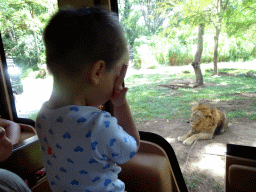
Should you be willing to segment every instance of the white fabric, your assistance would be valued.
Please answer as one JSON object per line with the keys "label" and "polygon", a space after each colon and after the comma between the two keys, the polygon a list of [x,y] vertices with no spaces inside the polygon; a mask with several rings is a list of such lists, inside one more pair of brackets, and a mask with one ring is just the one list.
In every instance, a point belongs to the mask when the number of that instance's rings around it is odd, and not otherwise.
{"label": "white fabric", "polygon": [[78,106],[72,105],[53,110],[46,107],[46,102],[39,112],[36,122],[36,127],[42,151],[44,163],[50,186],[53,191],[70,192],[68,191],[104,192],[124,191],[125,187],[124,183],[118,179],[118,174],[122,169],[116,163],[121,164],[126,162],[132,158],[135,154],[137,145],[135,139],[124,131],[122,127],[117,124],[117,119],[106,112],[90,106]]}

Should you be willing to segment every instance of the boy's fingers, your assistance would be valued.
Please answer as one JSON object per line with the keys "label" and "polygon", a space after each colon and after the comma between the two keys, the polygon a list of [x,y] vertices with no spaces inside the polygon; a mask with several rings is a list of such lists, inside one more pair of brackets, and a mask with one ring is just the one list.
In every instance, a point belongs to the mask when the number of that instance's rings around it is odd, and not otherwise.
{"label": "boy's fingers", "polygon": [[121,80],[124,79],[128,68],[128,67],[129,66],[124,64],[122,67],[121,72],[119,76],[120,81]]}
{"label": "boy's fingers", "polygon": [[122,68],[122,72],[121,72],[123,76],[123,79],[125,77],[128,67],[128,65],[124,64]]}
{"label": "boy's fingers", "polygon": [[125,65],[125,63],[122,67],[120,74],[117,79],[116,84],[116,86],[118,86],[123,83],[125,76],[127,71],[128,65]]}
{"label": "boy's fingers", "polygon": [[111,100],[113,104],[115,107],[119,107],[123,105],[126,95],[126,94],[128,90],[128,88],[124,87],[126,88],[124,88],[120,91],[116,92],[116,96],[115,94],[114,96]]}

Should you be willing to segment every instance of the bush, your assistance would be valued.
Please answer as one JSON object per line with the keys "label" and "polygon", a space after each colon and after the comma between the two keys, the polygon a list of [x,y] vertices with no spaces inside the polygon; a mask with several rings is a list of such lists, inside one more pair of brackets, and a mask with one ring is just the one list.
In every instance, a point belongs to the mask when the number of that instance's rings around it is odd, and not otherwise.
{"label": "bush", "polygon": [[138,68],[155,68],[159,66],[160,65],[166,65],[170,66],[177,65],[182,65],[192,63],[193,59],[193,55],[190,53],[192,49],[190,45],[181,45],[178,39],[169,40],[168,38],[158,37],[145,37],[145,36],[135,40],[133,48],[134,52],[134,66]]}
{"label": "bush", "polygon": [[13,42],[9,39],[3,39],[4,45],[5,48],[6,46],[6,57],[14,59],[14,63],[19,67],[24,68],[31,68],[34,70],[39,70],[38,66],[36,65],[41,62],[45,62],[45,56],[44,54],[45,50],[42,38],[39,34],[37,37],[38,42],[39,56],[41,60],[42,61],[38,61],[37,54],[35,48],[34,38],[33,35],[25,35],[21,37],[20,37],[17,42]]}
{"label": "bush", "polygon": [[165,65],[168,64],[169,59],[168,57],[169,47],[171,47],[171,45],[168,39],[167,38],[155,37],[152,40],[156,43],[152,44],[155,45],[151,48],[153,49],[153,53],[157,62],[161,65]]}
{"label": "bush", "polygon": [[151,47],[146,44],[141,44],[140,46],[136,48],[136,55],[134,60],[135,62],[135,66],[138,68],[149,69],[153,69],[158,67],[159,65],[154,56],[152,52]]}
{"label": "bush", "polygon": [[190,63],[192,63],[193,59],[193,55],[191,53],[191,48],[188,46],[183,45],[183,46],[177,42],[173,42],[172,46],[169,49],[168,56],[169,60],[169,64],[170,66],[181,65],[186,65]]}
{"label": "bush", "polygon": [[23,80],[28,77],[32,77],[36,79],[37,77],[38,79],[38,75],[39,71],[37,70],[33,70],[33,68],[29,67],[31,68],[23,68],[23,74],[22,72],[21,77]]}
{"label": "bush", "polygon": [[[148,37],[144,36],[135,40],[133,48],[134,52],[134,66],[138,68],[154,68],[160,65],[166,65],[170,66],[191,64],[193,62],[195,53],[197,49],[197,33],[191,33],[190,36],[183,31],[179,31],[176,33],[176,37],[158,37],[160,36]],[[233,37],[229,38],[226,34],[221,34],[219,38],[218,55],[218,62],[224,62],[247,61],[255,59],[256,55],[256,41]],[[201,59],[201,63],[208,63],[213,62],[214,42],[214,34],[208,34],[210,33],[204,35],[204,42],[202,58]]]}
{"label": "bush", "polygon": [[[256,56],[256,42],[251,40],[252,39],[244,39],[232,37],[228,38],[229,37],[225,34],[221,34],[219,38],[218,53],[218,62],[228,62],[233,61],[231,62],[240,61],[246,61],[253,60]],[[207,34],[205,35],[204,36],[204,47],[203,54],[201,60],[202,63],[208,63],[213,61],[214,41],[213,42],[214,36],[213,34]]]}
{"label": "bush", "polygon": [[151,38],[144,36],[142,36],[142,37],[135,40],[133,48],[134,52],[133,54],[134,60],[134,66],[140,69],[141,68],[147,69],[150,68],[157,68],[158,66],[159,65],[154,56],[152,48],[154,47],[154,41],[151,40]]}

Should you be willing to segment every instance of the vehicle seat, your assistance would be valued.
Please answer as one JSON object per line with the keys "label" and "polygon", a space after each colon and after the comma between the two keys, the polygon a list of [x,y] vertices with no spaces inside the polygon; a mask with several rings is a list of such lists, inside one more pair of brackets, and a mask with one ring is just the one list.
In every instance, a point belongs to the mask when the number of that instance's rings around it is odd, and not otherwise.
{"label": "vehicle seat", "polygon": [[36,135],[37,134],[35,128],[29,125],[23,124],[19,124],[21,128],[21,133],[20,142],[25,140],[26,139],[27,139]]}
{"label": "vehicle seat", "polygon": [[141,141],[140,148],[136,155],[132,159],[126,163],[121,165],[122,169],[121,174],[120,172],[119,177],[126,185],[126,190],[134,192],[150,192],[148,191],[156,192],[166,192],[179,191],[186,192],[187,190],[176,156],[173,149],[169,143],[162,137],[158,135],[153,133],[145,132],[140,131],[140,135]]}
{"label": "vehicle seat", "polygon": [[246,191],[247,192],[251,192],[256,191],[256,158],[255,156],[256,148],[254,147],[245,146],[229,144],[227,145],[226,164],[226,192],[242,192]]}

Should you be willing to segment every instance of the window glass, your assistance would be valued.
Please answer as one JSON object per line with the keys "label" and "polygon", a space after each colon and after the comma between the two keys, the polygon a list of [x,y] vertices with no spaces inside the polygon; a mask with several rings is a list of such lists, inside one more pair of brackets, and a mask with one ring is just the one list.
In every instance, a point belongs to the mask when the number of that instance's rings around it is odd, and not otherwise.
{"label": "window glass", "polygon": [[10,78],[15,101],[15,104],[18,117],[23,118],[30,118],[34,120],[43,102],[49,98],[52,86],[52,79],[47,73],[45,61],[45,49],[42,37],[44,28],[50,17],[57,9],[57,0],[36,0],[32,1],[14,0],[2,0],[0,3],[1,10],[0,19],[0,27],[5,53],[7,60],[8,71]]}
{"label": "window glass", "polygon": [[[152,132],[162,136],[172,145],[185,178],[189,191],[206,191],[215,190],[224,191],[225,171],[225,155],[227,143],[251,146],[256,146],[255,138],[256,112],[256,41],[255,37],[256,28],[255,17],[256,3],[252,1],[183,0],[182,1],[164,0],[118,0],[119,14],[130,49],[130,65],[127,72],[125,84],[129,89],[127,93],[127,98],[137,126],[140,131]],[[224,133],[211,135],[203,134],[192,136],[187,133],[192,129],[194,133],[207,132],[217,130]],[[197,105],[200,100],[207,107],[200,111],[193,107]],[[198,182],[195,187],[194,180],[201,180],[205,182]],[[211,186],[211,180],[218,181]],[[216,124],[216,119],[222,124]],[[199,139],[196,143],[193,139]]]}

